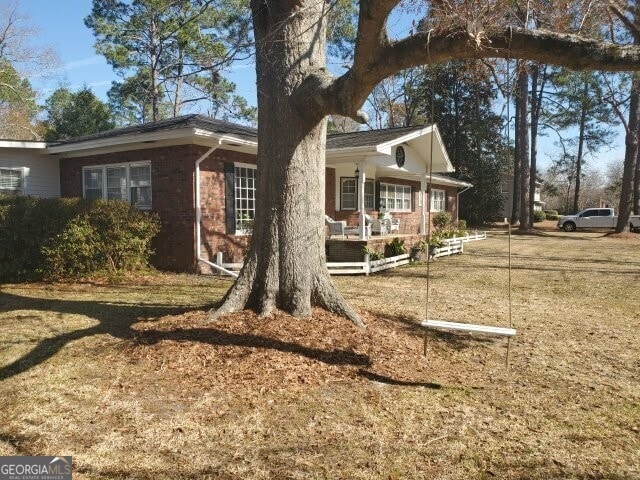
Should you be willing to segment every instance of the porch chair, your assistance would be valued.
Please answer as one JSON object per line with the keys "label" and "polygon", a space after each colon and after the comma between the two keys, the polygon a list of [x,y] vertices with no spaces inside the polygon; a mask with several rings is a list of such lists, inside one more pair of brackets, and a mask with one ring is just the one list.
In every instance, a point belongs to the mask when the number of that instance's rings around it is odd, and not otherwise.
{"label": "porch chair", "polygon": [[[333,220],[332,218],[325,214],[325,224],[329,230],[329,239],[334,235],[342,235],[342,238],[348,237],[350,235],[359,235],[359,226],[347,226],[345,220],[339,221]],[[371,225],[367,224],[365,229],[365,233],[367,237],[371,237]]]}
{"label": "porch chair", "polygon": [[385,235],[390,232],[387,223],[384,219],[375,219],[371,216],[367,214],[365,217],[368,225],[370,226],[372,234]]}
{"label": "porch chair", "polygon": [[387,212],[386,212],[382,220],[386,223],[387,227],[387,231],[390,233],[394,232],[394,231],[399,233],[400,219],[398,218],[394,218]]}

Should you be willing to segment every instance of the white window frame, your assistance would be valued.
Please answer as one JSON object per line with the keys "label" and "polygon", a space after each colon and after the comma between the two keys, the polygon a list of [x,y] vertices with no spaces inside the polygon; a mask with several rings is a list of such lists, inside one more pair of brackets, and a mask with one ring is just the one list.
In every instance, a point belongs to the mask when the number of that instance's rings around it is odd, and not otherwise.
{"label": "white window frame", "polygon": [[25,188],[26,178],[24,168],[20,167],[0,167],[0,170],[3,170],[15,172],[20,172],[20,184],[19,189],[15,189],[10,193],[2,193],[0,190],[0,194],[7,195],[25,195]]}
{"label": "white window frame", "polygon": [[[249,229],[242,228],[242,224],[239,216],[239,212],[248,212],[249,216],[251,220],[255,219],[255,213],[257,200],[256,197],[257,175],[257,165],[241,163],[234,163],[234,210],[236,230],[235,235],[248,235],[252,233]],[[252,189],[248,185],[245,188],[238,184],[238,169],[244,169],[251,170],[254,172]],[[239,205],[244,200],[248,202],[246,203],[253,202],[253,208],[239,208]],[[243,198],[242,192],[248,192],[249,190],[253,190],[253,198],[251,198],[247,195]],[[244,177],[248,180],[250,177]]]}
{"label": "white window frame", "polygon": [[[346,210],[353,211],[357,210],[358,204],[358,183],[356,177],[340,177],[340,210]],[[344,185],[348,182],[353,184],[353,192],[344,192]],[[345,206],[345,199],[348,195],[349,199],[352,195],[353,199],[353,206]]]}
{"label": "white window frame", "polygon": [[[95,165],[89,165],[82,167],[82,192],[83,198],[86,198],[86,194],[85,171],[101,170],[102,179],[101,180],[102,186],[101,199],[107,199],[107,169],[112,168],[126,168],[126,198],[122,199],[130,203],[131,203],[131,186],[130,171],[131,167],[149,166],[149,180],[151,189],[152,189],[151,168],[151,161],[147,160],[143,161],[129,162]],[[142,210],[152,210],[152,203],[149,205],[133,205]],[[151,195],[151,200],[153,197],[153,192]]]}
{"label": "white window frame", "polygon": [[[412,212],[412,186],[407,185],[384,183],[380,183],[380,201],[381,209],[383,208],[388,212]],[[403,207],[399,209],[396,205],[396,201],[398,198],[399,194],[404,206],[406,200],[408,200],[408,208]],[[389,198],[386,194],[392,190],[394,191],[393,203],[394,203],[393,207],[389,208]],[[385,196],[383,196],[383,189],[385,192]]]}
{"label": "white window frame", "polygon": [[[344,210],[353,211],[358,210],[359,204],[359,183],[357,177],[340,177],[340,210]],[[365,210],[375,210],[375,183],[373,179],[366,179],[365,182],[364,204]],[[354,201],[354,207],[343,207],[345,195],[353,195]],[[355,182],[354,187],[355,191],[346,193],[343,191],[343,187],[346,182]],[[366,191],[368,187],[370,191]]]}
{"label": "white window frame", "polygon": [[430,202],[430,208],[431,212],[438,212],[446,210],[446,194],[445,190],[439,189],[431,189]]}
{"label": "white window frame", "polygon": [[[371,179],[366,179],[365,183],[364,204],[365,210],[375,210],[375,182]],[[370,192],[367,192],[367,187],[370,186]]]}

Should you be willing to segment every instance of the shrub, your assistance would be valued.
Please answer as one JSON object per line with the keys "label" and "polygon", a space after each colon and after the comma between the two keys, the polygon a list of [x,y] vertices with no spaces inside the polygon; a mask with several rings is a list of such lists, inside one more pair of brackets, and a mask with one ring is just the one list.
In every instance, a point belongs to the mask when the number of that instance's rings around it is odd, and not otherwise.
{"label": "shrub", "polygon": [[84,276],[101,270],[116,271],[132,270],[146,265],[151,253],[150,242],[159,230],[159,223],[155,215],[140,211],[125,202],[117,201],[87,201],[80,199],[41,199],[29,197],[1,197],[0,205],[0,281],[19,281]]}
{"label": "shrub", "polygon": [[406,249],[404,245],[405,242],[397,237],[396,237],[390,242],[385,244],[385,257],[392,257],[404,254],[406,253]]}
{"label": "shrub", "polygon": [[432,218],[432,224],[436,230],[443,230],[449,228],[452,224],[452,216],[449,212],[441,211],[434,214]]}
{"label": "shrub", "polygon": [[367,247],[363,247],[363,254],[365,255],[369,255],[369,260],[371,261],[380,260],[385,258],[383,253],[370,249]]}
{"label": "shrub", "polygon": [[463,231],[466,232],[467,230],[467,224],[466,220],[458,220],[457,223],[457,228],[459,231]]}
{"label": "shrub", "polygon": [[533,212],[534,223],[541,222],[545,220],[546,220],[546,216],[545,212],[540,210],[537,210]]}
{"label": "shrub", "polygon": [[36,280],[41,278],[41,270],[44,263],[44,256],[41,249],[46,240],[61,232],[70,221],[81,212],[85,202],[80,200],[58,199],[41,199],[30,197],[2,197],[0,201],[0,261],[0,281]]}
{"label": "shrub", "polygon": [[553,215],[558,216],[559,214],[557,210],[543,210],[543,212],[547,215],[547,219],[550,215]]}
{"label": "shrub", "polygon": [[549,220],[557,220],[559,219],[559,215],[550,214],[546,214],[546,219]]}

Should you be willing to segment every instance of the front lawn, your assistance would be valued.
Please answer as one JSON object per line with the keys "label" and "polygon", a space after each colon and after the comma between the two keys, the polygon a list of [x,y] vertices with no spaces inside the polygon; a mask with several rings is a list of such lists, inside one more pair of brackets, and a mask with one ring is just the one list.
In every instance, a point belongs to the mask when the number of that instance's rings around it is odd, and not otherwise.
{"label": "front lawn", "polygon": [[[443,333],[430,336],[428,359],[422,357],[422,331],[416,324],[425,316],[426,266],[410,266],[367,277],[335,277],[335,282],[368,323],[367,330],[358,330],[344,320],[317,310],[313,319],[295,320],[281,313],[265,320],[243,312],[208,324],[205,309],[223,295],[231,282],[211,277],[158,275],[123,284],[90,283],[1,285],[0,295],[0,455],[73,455],[75,479],[165,478],[315,479],[462,479],[503,478],[526,479],[640,479],[640,315],[638,289],[640,282],[640,236],[547,231],[539,234],[512,237],[513,320],[519,334],[511,343],[511,369],[504,368],[506,339]],[[430,318],[508,326],[507,238],[495,231],[488,240],[467,244],[464,255],[439,259],[431,265]]]}

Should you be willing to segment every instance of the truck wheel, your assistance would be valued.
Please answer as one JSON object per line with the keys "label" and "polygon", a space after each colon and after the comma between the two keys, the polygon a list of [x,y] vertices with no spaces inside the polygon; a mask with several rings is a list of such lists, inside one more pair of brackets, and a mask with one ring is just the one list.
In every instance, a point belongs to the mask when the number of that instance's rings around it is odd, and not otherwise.
{"label": "truck wheel", "polygon": [[567,222],[563,224],[563,230],[567,232],[572,232],[576,230],[576,226],[575,223],[571,222]]}

